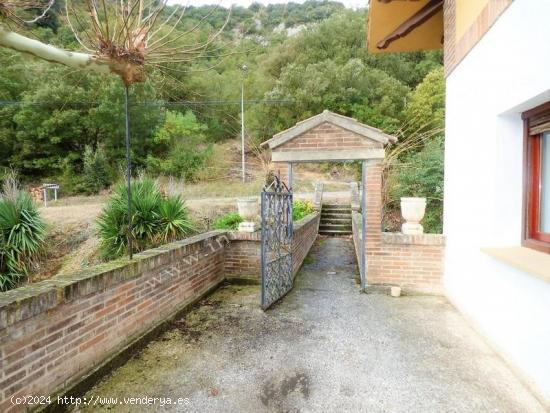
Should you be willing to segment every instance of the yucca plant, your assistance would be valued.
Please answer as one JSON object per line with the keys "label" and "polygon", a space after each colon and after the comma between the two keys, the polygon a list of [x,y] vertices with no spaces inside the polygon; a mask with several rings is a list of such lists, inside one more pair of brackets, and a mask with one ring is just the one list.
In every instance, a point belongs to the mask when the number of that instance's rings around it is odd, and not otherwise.
{"label": "yucca plant", "polygon": [[[157,183],[149,178],[141,178],[132,183],[131,189],[132,207],[132,229],[133,251],[137,252],[185,237],[194,231],[187,209],[182,199],[178,196],[167,196],[163,195]],[[104,259],[112,259],[123,255],[128,246],[128,220],[127,187],[123,184],[119,184],[104,208],[97,221],[99,234],[101,241],[101,251]]]}
{"label": "yucca plant", "polygon": [[3,190],[0,196],[0,291],[5,291],[13,288],[28,275],[30,268],[45,247],[44,241],[46,233],[46,226],[29,194],[19,190],[15,174],[9,174],[4,180]]}
{"label": "yucca plant", "polygon": [[191,221],[186,207],[180,196],[167,196],[166,198],[162,199],[159,212],[160,214],[160,226],[161,230],[159,234],[160,241],[164,243],[171,242],[178,239],[181,234],[187,234],[194,231],[194,227]]}

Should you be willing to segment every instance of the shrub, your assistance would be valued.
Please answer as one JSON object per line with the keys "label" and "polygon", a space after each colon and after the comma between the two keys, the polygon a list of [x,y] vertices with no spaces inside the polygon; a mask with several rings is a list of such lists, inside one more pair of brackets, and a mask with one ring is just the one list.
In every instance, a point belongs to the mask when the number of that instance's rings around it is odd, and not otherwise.
{"label": "shrub", "polygon": [[99,146],[94,150],[90,145],[86,145],[82,157],[72,154],[68,155],[63,161],[61,166],[62,174],[54,179],[59,183],[64,194],[68,195],[79,194],[84,194],[89,195],[96,194],[111,185],[113,181],[113,172],[114,168],[109,165],[103,147]]}
{"label": "shrub", "polygon": [[212,154],[212,145],[207,143],[205,135],[207,127],[199,122],[193,112],[188,111],[184,114],[167,110],[165,122],[156,132],[154,137],[155,149],[155,154],[149,154],[146,161],[148,170],[153,173],[171,175],[183,178],[187,181],[194,181],[198,172]]}
{"label": "shrub", "polygon": [[0,196],[0,291],[5,291],[15,287],[22,278],[26,277],[33,262],[44,249],[44,241],[46,233],[46,226],[29,194],[19,190],[14,174],[10,174],[4,180],[3,190]]}
{"label": "shrub", "polygon": [[429,141],[421,151],[407,154],[400,163],[392,166],[389,172],[387,181],[389,197],[389,208],[395,210],[399,209],[400,197],[427,197],[427,203],[425,216],[422,222],[426,233],[442,233],[443,199],[443,174],[444,170],[443,163],[443,138],[439,137]]}
{"label": "shrub", "polygon": [[[133,251],[137,252],[179,239],[190,234],[194,231],[194,227],[190,219],[188,211],[182,199],[178,196],[167,196],[163,195],[157,183],[149,178],[141,178],[132,183],[132,229]],[[104,208],[98,219],[98,230],[101,242],[100,247],[103,259],[112,259],[123,255],[127,249],[128,215],[127,188],[126,184],[120,183],[116,187],[114,192]]]}
{"label": "shrub", "polygon": [[83,160],[83,179],[84,183],[83,192],[89,194],[96,194],[110,185],[111,182],[108,163],[103,149],[100,145],[95,151],[88,144],[85,148]]}
{"label": "shrub", "polygon": [[214,228],[222,230],[237,230],[239,225],[243,220],[238,213],[229,213],[222,216],[216,219],[214,223]]}
{"label": "shrub", "polygon": [[308,201],[294,201],[293,204],[293,221],[297,221],[312,213],[314,210],[312,203]]}

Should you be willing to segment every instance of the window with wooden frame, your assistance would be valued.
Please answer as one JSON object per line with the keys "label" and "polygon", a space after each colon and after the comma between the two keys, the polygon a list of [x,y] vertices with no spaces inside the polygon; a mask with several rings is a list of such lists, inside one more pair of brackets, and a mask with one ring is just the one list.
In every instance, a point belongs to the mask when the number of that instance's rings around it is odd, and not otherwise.
{"label": "window with wooden frame", "polygon": [[524,122],[524,208],[523,231],[523,245],[535,249],[550,253],[550,102],[526,112],[522,115]]}

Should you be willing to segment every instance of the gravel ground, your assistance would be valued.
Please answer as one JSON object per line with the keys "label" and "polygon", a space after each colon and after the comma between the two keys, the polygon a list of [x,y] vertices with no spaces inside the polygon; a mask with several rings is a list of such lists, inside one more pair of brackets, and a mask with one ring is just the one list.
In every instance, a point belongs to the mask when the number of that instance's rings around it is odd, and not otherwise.
{"label": "gravel ground", "polygon": [[[380,295],[358,293],[357,272],[352,243],[347,239],[318,239],[297,278],[294,290],[266,313],[259,309],[259,287],[227,285],[203,301],[185,317],[175,322],[174,327],[91,390],[86,397],[118,397],[117,404],[89,406],[82,411],[150,412],[155,411],[230,412],[370,412],[408,413],[447,412],[496,412],[525,413],[545,411],[502,361],[475,333],[451,305],[442,297],[418,296],[396,298]],[[181,397],[180,404],[161,405],[161,398],[154,405],[140,406],[124,404],[123,397],[144,397],[170,398],[174,402]]]}

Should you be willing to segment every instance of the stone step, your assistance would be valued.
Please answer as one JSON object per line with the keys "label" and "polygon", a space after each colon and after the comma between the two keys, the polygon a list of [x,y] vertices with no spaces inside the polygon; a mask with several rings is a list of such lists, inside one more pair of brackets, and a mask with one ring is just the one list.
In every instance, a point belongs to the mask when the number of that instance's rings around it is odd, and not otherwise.
{"label": "stone step", "polygon": [[351,210],[322,210],[321,213],[321,215],[328,214],[340,214],[351,215]]}
{"label": "stone step", "polygon": [[351,217],[340,217],[338,218],[329,218],[331,219],[326,218],[324,219],[322,218],[320,222],[321,222],[321,224],[327,223],[342,224],[350,224],[351,226],[352,221]]}
{"label": "stone step", "polygon": [[324,213],[326,214],[321,214],[321,220],[340,219],[350,219],[351,221],[351,214],[331,213]]}
{"label": "stone step", "polygon": [[321,215],[328,214],[338,214],[351,215],[351,210],[322,210],[321,213]]}
{"label": "stone step", "polygon": [[327,232],[334,231],[344,231],[350,233],[351,233],[351,227],[347,225],[321,225],[323,226],[319,226],[319,232],[324,232],[329,231]]}
{"label": "stone step", "polygon": [[329,205],[323,204],[321,210],[351,210],[351,206],[349,205]]}
{"label": "stone step", "polygon": [[341,227],[352,228],[352,226],[351,222],[320,222],[320,227]]}
{"label": "stone step", "polygon": [[324,231],[319,230],[319,234],[324,235],[331,235],[335,236],[340,235],[351,235],[351,231],[337,230],[322,230]]}

